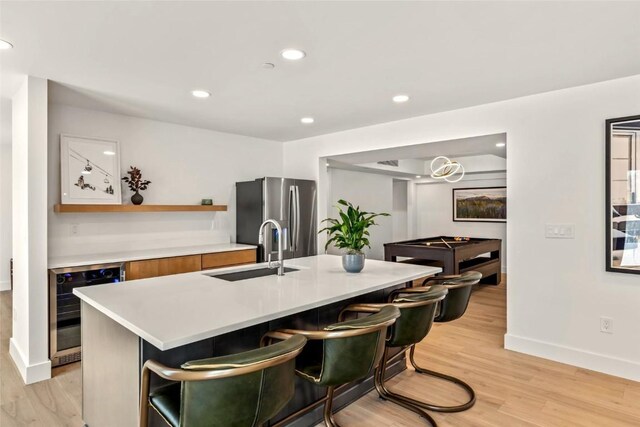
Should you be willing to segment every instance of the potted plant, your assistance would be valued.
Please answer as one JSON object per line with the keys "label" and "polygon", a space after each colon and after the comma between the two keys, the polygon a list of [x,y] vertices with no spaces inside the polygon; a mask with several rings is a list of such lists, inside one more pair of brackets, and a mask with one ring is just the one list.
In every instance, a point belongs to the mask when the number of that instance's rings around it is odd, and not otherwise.
{"label": "potted plant", "polygon": [[135,193],[131,196],[131,200],[134,205],[138,205],[142,204],[143,200],[143,196],[139,194],[139,191],[143,191],[147,189],[151,181],[142,179],[141,170],[136,167],[131,166],[129,171],[127,171],[128,176],[123,177],[122,180],[127,183],[130,190]]}
{"label": "potted plant", "polygon": [[361,211],[359,206],[355,207],[350,203],[341,199],[336,207],[339,212],[339,219],[329,218],[322,221],[327,223],[326,227],[322,229],[319,233],[327,231],[329,238],[325,246],[325,250],[333,243],[335,247],[342,249],[346,249],[346,253],[342,257],[342,261],[343,267],[347,272],[358,273],[364,268],[365,256],[362,251],[365,246],[370,247],[369,239],[370,235],[368,228],[373,225],[377,225],[373,219],[380,216],[391,216],[387,213],[377,213]]}

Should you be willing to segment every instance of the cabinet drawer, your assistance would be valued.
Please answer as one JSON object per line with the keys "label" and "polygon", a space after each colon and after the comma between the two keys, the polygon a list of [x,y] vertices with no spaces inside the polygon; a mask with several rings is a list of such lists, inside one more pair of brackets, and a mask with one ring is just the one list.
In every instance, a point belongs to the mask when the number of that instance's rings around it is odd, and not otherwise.
{"label": "cabinet drawer", "polygon": [[191,255],[189,256],[185,256],[165,258],[159,259],[159,276],[192,272],[201,270],[201,255]]}
{"label": "cabinet drawer", "polygon": [[176,274],[197,271],[201,270],[201,255],[186,256],[163,258],[128,262],[126,268],[126,280],[134,280]]}
{"label": "cabinet drawer", "polygon": [[224,252],[205,254],[202,255],[202,269],[210,269],[245,264],[256,263],[256,249],[250,249],[246,250]]}
{"label": "cabinet drawer", "polygon": [[159,259],[153,259],[149,260],[134,261],[127,262],[126,267],[126,280],[134,280],[155,277],[158,275],[158,271]]}

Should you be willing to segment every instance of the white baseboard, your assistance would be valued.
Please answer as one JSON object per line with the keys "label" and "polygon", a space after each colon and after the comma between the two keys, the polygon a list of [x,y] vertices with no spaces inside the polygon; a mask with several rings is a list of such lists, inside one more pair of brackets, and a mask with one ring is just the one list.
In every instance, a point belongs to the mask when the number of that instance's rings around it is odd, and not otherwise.
{"label": "white baseboard", "polygon": [[539,357],[619,377],[635,381],[640,381],[640,363],[574,348],[528,338],[507,334],[505,334],[504,341],[506,349]]}
{"label": "white baseboard", "polygon": [[0,281],[0,291],[4,291],[11,290],[11,282],[8,280],[4,281]]}
{"label": "white baseboard", "polygon": [[13,338],[10,338],[10,345],[9,352],[25,384],[30,384],[49,379],[51,378],[51,361],[49,360],[32,365],[28,365],[26,362],[22,352],[17,345]]}

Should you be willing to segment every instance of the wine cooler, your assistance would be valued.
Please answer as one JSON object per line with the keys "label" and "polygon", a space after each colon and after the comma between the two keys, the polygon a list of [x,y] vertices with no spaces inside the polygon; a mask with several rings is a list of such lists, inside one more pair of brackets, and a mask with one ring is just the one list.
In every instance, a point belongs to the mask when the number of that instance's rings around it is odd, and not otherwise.
{"label": "wine cooler", "polygon": [[73,288],[120,282],[124,280],[124,262],[98,265],[53,269],[49,270],[49,309],[50,331],[49,339],[50,349],[50,357],[53,367],[79,361],[81,357],[81,300],[73,294]]}

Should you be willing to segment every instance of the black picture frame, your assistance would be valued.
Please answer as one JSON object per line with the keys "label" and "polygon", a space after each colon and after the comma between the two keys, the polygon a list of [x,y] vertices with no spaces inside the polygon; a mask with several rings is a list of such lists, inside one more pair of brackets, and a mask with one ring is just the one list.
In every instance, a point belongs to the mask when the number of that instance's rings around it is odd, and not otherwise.
{"label": "black picture frame", "polygon": [[605,120],[605,240],[605,268],[607,272],[611,272],[631,274],[640,274],[640,265],[637,269],[618,267],[613,266],[613,247],[614,245],[612,232],[613,228],[613,221],[614,205],[612,201],[612,169],[611,165],[612,161],[612,129],[615,124],[629,122],[640,121],[640,115],[635,115],[609,119]]}
{"label": "black picture frame", "polygon": [[505,191],[505,198],[506,196],[506,186],[494,186],[490,187],[479,187],[457,188],[452,189],[452,220],[455,222],[468,222],[491,223],[506,223],[507,221],[506,214],[504,219],[490,219],[492,218],[484,219],[475,218],[463,219],[457,218],[456,214],[457,210],[456,201],[456,192],[474,190],[474,191],[504,189]]}

